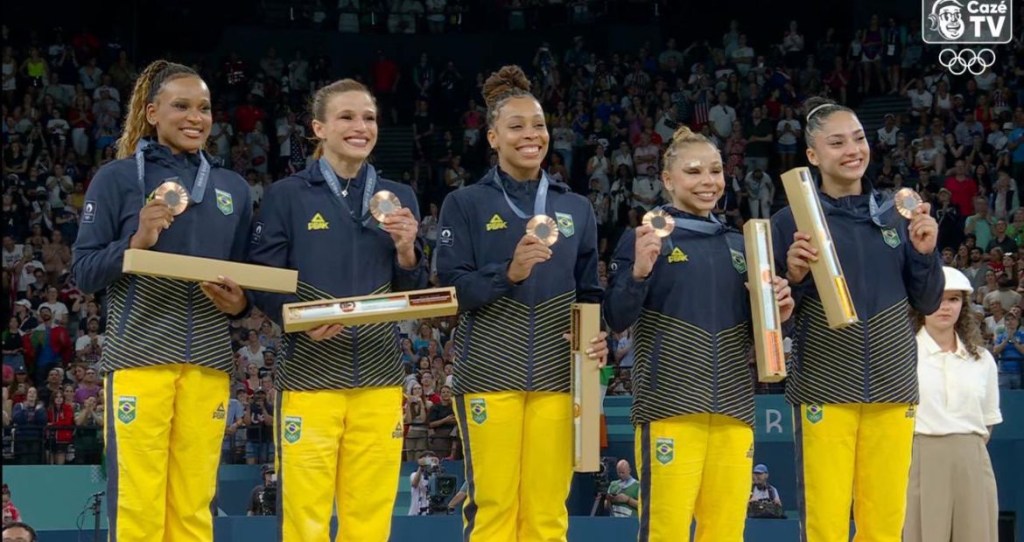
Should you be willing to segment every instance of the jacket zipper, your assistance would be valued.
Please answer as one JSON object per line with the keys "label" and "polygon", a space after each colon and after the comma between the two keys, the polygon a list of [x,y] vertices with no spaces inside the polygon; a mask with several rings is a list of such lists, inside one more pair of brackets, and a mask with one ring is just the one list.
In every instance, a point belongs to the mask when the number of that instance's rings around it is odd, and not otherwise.
{"label": "jacket zipper", "polygon": [[528,354],[527,365],[527,372],[526,391],[532,391],[533,385],[534,353],[535,327],[535,308],[530,308],[528,340],[527,350]]}
{"label": "jacket zipper", "polygon": [[352,334],[353,369],[353,386],[358,388],[361,384],[360,379],[360,369],[359,346],[358,347],[359,339],[359,326],[354,326]]}
{"label": "jacket zipper", "polygon": [[661,346],[663,338],[663,332],[659,331],[656,335],[652,346],[651,357],[650,386],[652,391],[656,391],[658,387],[658,369]]}
{"label": "jacket zipper", "polygon": [[[711,409],[713,413],[718,413],[718,390],[719,386],[718,351],[718,332],[712,332],[712,372],[713,376],[712,387],[712,405]],[[713,268],[710,273],[710,291],[717,291],[717,274]],[[716,304],[712,303],[710,309],[712,323],[717,323]],[[732,252],[727,240],[723,234],[722,240],[726,243],[726,249],[729,253],[730,261],[732,257]]]}
{"label": "jacket zipper", "polygon": [[[862,334],[862,342],[864,350],[863,381],[863,396],[862,398],[864,402],[870,402],[869,392],[870,382],[870,373],[871,355],[869,345],[869,341],[868,324],[867,320],[861,320]],[[864,262],[864,239],[859,239],[855,236],[854,241],[857,248],[857,263]],[[851,304],[855,301],[851,292]],[[872,222],[871,229],[874,227]]]}
{"label": "jacket zipper", "polygon": [[187,313],[186,318],[187,326],[185,348],[185,352],[184,356],[186,362],[191,362],[191,350],[193,335],[193,315],[194,305],[195,283],[189,283],[188,290]]}
{"label": "jacket zipper", "polygon": [[129,284],[126,295],[124,304],[118,325],[117,333],[119,337],[123,336],[124,330],[126,326],[134,300],[138,277],[134,275],[129,278]]}

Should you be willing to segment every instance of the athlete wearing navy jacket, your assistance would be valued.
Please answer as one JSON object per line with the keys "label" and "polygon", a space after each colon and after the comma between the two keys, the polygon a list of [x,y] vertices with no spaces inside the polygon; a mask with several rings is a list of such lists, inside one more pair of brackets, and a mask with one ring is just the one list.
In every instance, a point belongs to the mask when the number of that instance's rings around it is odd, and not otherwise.
{"label": "athlete wearing navy jacket", "polygon": [[[564,336],[570,327],[570,306],[575,301],[598,303],[602,294],[598,279],[597,225],[590,201],[544,175],[540,167],[547,150],[549,138],[540,104],[529,92],[529,81],[517,66],[507,66],[489,77],[484,86],[489,121],[488,142],[498,153],[499,165],[474,185],[450,193],[440,215],[436,266],[441,284],[456,287],[462,312],[456,333],[455,411],[464,450],[468,495],[464,510],[464,540],[494,542],[534,541],[541,542],[565,541],[568,527],[567,499],[572,476],[572,402],[570,394],[570,345]],[[557,240],[550,248],[534,237],[524,234],[529,217],[542,213],[557,221]],[[601,365],[608,352],[604,332],[591,340],[591,358]]]}
{"label": "athlete wearing navy jacket", "polygon": [[[623,234],[612,263],[612,275],[604,303],[605,318],[612,331],[619,332],[635,325],[632,419],[636,427],[636,454],[640,480],[640,542],[688,540],[693,517],[697,519],[697,541],[742,542],[750,490],[754,415],[753,382],[748,362],[752,343],[751,314],[742,234],[720,223],[712,213],[726,187],[720,151],[708,140],[684,127],[676,131],[664,157],[663,182],[673,204],[664,210],[674,218],[675,226],[668,236],[660,239],[649,224]],[[794,306],[786,280],[774,278],[781,319],[788,319]]]}
{"label": "athlete wearing navy jacket", "polygon": [[[329,540],[330,520],[337,501],[339,540],[387,541],[398,484],[403,437],[402,414],[403,371],[396,327],[392,322],[343,328],[336,324],[286,336],[286,354],[275,384],[279,390],[275,416],[281,539],[285,542],[321,542]],[[307,169],[270,186],[253,229],[250,259],[255,264],[298,269],[299,284],[296,296],[253,293],[257,305],[280,324],[282,303],[356,296],[422,288],[428,283],[416,234],[419,217],[415,195],[409,187],[380,178],[366,160],[377,140],[376,103],[364,85],[346,78],[319,89],[313,99],[313,130],[320,140],[315,161]],[[381,189],[395,193],[404,207],[378,223],[369,213],[369,199]]]}
{"label": "athlete wearing navy jacket", "polygon": [[[199,75],[187,67],[158,60],[143,70],[133,91],[124,133],[118,143],[120,159],[101,167],[86,193],[80,231],[75,243],[72,272],[80,289],[92,293],[105,289],[109,326],[101,363],[105,377],[109,539],[118,541],[211,540],[213,536],[211,505],[215,495],[233,355],[229,334],[229,315],[243,316],[247,306],[245,295],[229,278],[217,285],[121,274],[124,250],[133,248],[224,260],[244,261],[250,227],[251,204],[248,186],[236,172],[210,164],[210,157],[200,150],[208,137],[212,122],[209,91]],[[190,194],[190,205],[176,218],[162,199],[149,199],[157,187],[169,181],[176,182]]]}
{"label": "athlete wearing navy jacket", "polygon": [[897,542],[901,540],[914,429],[914,417],[918,396],[916,338],[908,316],[909,307],[928,315],[938,309],[943,295],[944,278],[940,256],[935,250],[938,224],[929,214],[930,204],[920,205],[909,222],[863,180],[870,153],[862,125],[852,110],[817,97],[805,103],[807,159],[821,170],[820,197],[830,231],[860,322],[839,330],[830,329],[807,262],[816,258],[807,233],[797,231],[790,208],[783,209],[772,218],[776,269],[793,283],[796,304],[792,361],[785,396],[794,406],[797,470],[803,494],[799,496],[804,540],[819,542],[848,541],[851,498],[858,539]]}

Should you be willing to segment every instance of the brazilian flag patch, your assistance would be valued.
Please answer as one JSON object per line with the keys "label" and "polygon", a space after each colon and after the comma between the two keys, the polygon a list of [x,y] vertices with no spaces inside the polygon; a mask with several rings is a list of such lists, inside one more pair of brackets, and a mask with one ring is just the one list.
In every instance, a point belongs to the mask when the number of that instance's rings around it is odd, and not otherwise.
{"label": "brazilian flag patch", "polygon": [[655,451],[656,460],[663,465],[669,465],[674,459],[674,439],[670,438],[659,438],[656,440]]}

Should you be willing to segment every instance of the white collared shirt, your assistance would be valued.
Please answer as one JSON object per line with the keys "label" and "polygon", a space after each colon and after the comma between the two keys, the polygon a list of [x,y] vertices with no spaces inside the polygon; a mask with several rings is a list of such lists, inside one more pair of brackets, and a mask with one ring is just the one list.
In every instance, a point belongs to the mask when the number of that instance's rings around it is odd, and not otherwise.
{"label": "white collared shirt", "polygon": [[967,352],[958,336],[956,352],[944,352],[923,327],[917,335],[918,353],[918,374],[920,390],[920,404],[916,416],[915,433],[924,435],[975,434],[985,436],[989,434],[988,427],[1003,422],[999,404],[998,375],[994,359],[989,351],[979,347],[979,358],[974,358]]}

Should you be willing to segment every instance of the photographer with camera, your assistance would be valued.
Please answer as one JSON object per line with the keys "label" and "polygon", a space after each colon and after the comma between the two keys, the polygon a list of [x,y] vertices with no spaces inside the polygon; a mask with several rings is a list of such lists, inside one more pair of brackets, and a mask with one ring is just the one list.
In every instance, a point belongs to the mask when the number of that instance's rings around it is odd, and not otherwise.
{"label": "photographer with camera", "polygon": [[616,471],[618,478],[609,485],[605,499],[606,505],[610,510],[612,517],[638,517],[639,482],[631,475],[631,468],[627,460],[622,459],[616,465]]}
{"label": "photographer with camera", "polygon": [[779,518],[784,517],[780,498],[777,489],[768,483],[768,470],[765,464],[757,464],[753,470],[753,484],[748,509],[748,517],[755,518]]}
{"label": "photographer with camera", "polygon": [[247,516],[272,516],[276,515],[276,499],[277,483],[276,472],[271,464],[262,466],[263,484],[258,486],[254,487],[250,495]]}
{"label": "photographer with camera", "polygon": [[408,515],[412,516],[419,515],[431,515],[429,494],[430,476],[439,470],[439,460],[436,454],[428,449],[419,453],[417,458],[418,466],[417,470],[410,475],[411,495],[410,507]]}
{"label": "photographer with camera", "polygon": [[457,480],[455,476],[446,473],[437,455],[428,449],[418,454],[418,469],[410,475],[411,499],[408,515],[441,515],[453,512],[448,504],[452,501],[456,492]]}

